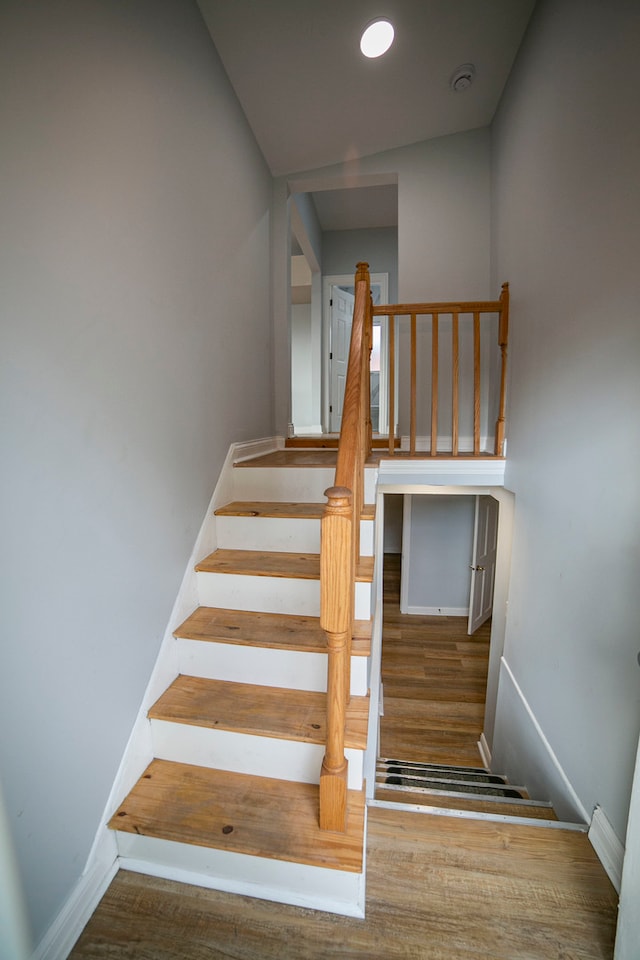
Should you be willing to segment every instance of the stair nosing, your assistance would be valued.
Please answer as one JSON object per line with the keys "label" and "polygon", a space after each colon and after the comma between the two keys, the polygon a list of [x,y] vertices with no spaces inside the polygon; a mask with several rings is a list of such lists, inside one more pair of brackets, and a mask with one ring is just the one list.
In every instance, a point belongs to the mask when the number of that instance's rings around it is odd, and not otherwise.
{"label": "stair nosing", "polygon": [[[294,742],[309,743],[324,746],[326,742],[326,693],[273,687],[196,677],[179,674],[147,711],[147,719],[189,726]],[[277,715],[277,701],[299,701],[299,709],[305,711],[305,729],[293,730],[289,725],[265,724],[261,727],[259,717],[253,725],[242,714],[233,720],[211,708],[211,714],[205,714],[199,707],[198,695],[206,701],[207,711],[210,703],[215,707],[216,696],[223,692],[233,696],[236,705],[246,702],[255,703],[258,697],[267,702],[272,713]],[[367,739],[369,696],[352,696],[346,714],[345,747],[357,750],[366,750]],[[199,712],[190,716],[188,710],[180,706],[169,706],[175,696],[183,696],[189,707]],[[196,690],[189,695],[184,691],[190,686]]]}
{"label": "stair nosing", "polygon": [[[244,576],[253,576],[280,579],[304,580],[316,582],[320,580],[320,555],[315,553],[250,550],[232,550],[224,548],[218,548],[195,565],[195,571],[199,573]],[[373,578],[373,557],[361,557],[356,572],[356,582],[372,583]],[[260,557],[271,559],[275,563],[273,569],[266,569],[257,563]],[[295,569],[294,561],[305,563],[306,569]],[[244,570],[240,562],[241,557],[248,566]],[[294,569],[288,569],[286,564],[291,564]],[[256,566],[249,566],[253,561]]]}
{"label": "stair nosing", "polygon": [[454,799],[465,799],[469,801],[507,803],[525,807],[537,807],[547,809],[552,809],[552,805],[544,801],[538,801],[523,797],[511,797],[492,794],[478,794],[459,791],[448,791],[429,788],[412,787],[376,782],[376,786],[400,793],[404,791],[420,795],[435,797],[442,796]]}
{"label": "stair nosing", "polygon": [[[193,640],[194,642],[219,643],[258,648],[317,654],[327,654],[328,650],[326,638],[319,625],[319,616],[287,614],[237,610],[232,608],[222,608],[199,605],[172,633],[177,640]],[[290,624],[283,623],[283,634],[287,639],[274,639],[248,638],[242,635],[242,627],[238,627],[238,633],[225,633],[223,626],[212,628],[211,633],[206,636],[204,626],[198,622],[208,615],[204,611],[212,611],[212,620],[215,612],[228,618],[248,622],[258,618],[274,625],[280,620],[289,616]],[[371,651],[371,621],[359,620],[354,622],[354,631],[352,639],[352,656],[369,656]],[[293,633],[297,620],[299,632],[317,633],[317,642],[312,640],[305,643],[296,642]],[[317,624],[317,630],[312,629]]]}
{"label": "stair nosing", "polygon": [[[298,519],[321,520],[326,504],[322,502],[288,501],[251,501],[243,500],[241,501],[231,501],[223,506],[216,509],[213,514],[218,517],[227,517],[261,519]],[[364,504],[360,517],[361,521],[373,521],[375,513],[375,504]],[[252,506],[259,506],[258,511],[251,509]]]}
{"label": "stair nosing", "polygon": [[[351,873],[361,873],[363,868],[365,809],[364,791],[348,790],[348,829],[343,835],[319,830],[316,813],[318,786],[294,781],[285,781],[165,760],[154,759],[111,817],[108,826],[117,833],[147,837],[275,860],[298,863]],[[302,838],[295,833],[288,837],[292,848],[286,847],[288,817],[278,830],[262,831],[255,812],[261,810],[261,804],[247,799],[247,822],[242,821],[242,805],[237,796],[249,797],[248,790],[263,799],[267,790],[283,810],[287,809],[287,799],[296,798],[302,805],[306,835]],[[188,794],[189,778],[201,785],[221,784],[210,802],[210,810],[203,814],[201,803]],[[182,818],[161,816],[182,789]],[[196,815],[210,817],[211,829],[196,826],[188,804],[196,804]],[[172,790],[168,784],[158,786],[158,794],[154,797],[154,778],[167,781],[170,776],[177,778]],[[348,862],[340,861],[340,855],[348,855]]]}

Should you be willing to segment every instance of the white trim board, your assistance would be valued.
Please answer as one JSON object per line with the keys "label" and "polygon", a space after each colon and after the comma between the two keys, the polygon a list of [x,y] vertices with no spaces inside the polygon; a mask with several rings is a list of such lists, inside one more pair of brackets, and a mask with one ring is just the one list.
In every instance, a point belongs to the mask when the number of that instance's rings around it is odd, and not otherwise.
{"label": "white trim board", "polygon": [[53,922],[33,953],[31,960],[66,960],[88,921],[119,869],[115,837],[110,837],[110,846],[113,856],[110,862],[96,857],[91,865],[85,870]]}
{"label": "white trim board", "polygon": [[620,893],[621,887],[623,865],[625,853],[625,847],[615,833],[609,821],[601,807],[596,805],[588,835],[590,841],[597,855],[617,892]]}
{"label": "white trim board", "polygon": [[491,751],[487,742],[484,731],[478,742],[478,747],[482,760],[483,764],[486,769],[491,769],[492,758]]}
{"label": "white trim board", "polygon": [[508,777],[511,782],[523,783],[533,799],[551,801],[560,820],[565,821],[579,820],[588,825],[591,818],[578,796],[545,735],[535,715],[504,656],[501,660],[495,731],[492,746],[492,770]]}
{"label": "white trim board", "polygon": [[[488,486],[504,487],[505,460],[496,458],[440,459],[403,460],[399,458],[381,459],[378,471],[378,486],[384,488],[384,492],[412,492],[409,487],[430,485],[437,486],[476,486],[484,488]],[[486,489],[482,489],[481,493],[487,493]]]}
{"label": "white trim board", "polygon": [[140,835],[118,832],[118,839],[122,869],[237,894],[359,918],[364,918],[365,894],[366,844],[363,852],[363,873],[343,871],[287,861],[281,861]]}

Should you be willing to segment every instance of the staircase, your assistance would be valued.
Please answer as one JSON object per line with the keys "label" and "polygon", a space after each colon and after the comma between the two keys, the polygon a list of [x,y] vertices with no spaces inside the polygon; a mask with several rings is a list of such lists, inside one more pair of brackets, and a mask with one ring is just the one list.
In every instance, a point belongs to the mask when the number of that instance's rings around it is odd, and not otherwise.
{"label": "staircase", "polygon": [[[363,772],[368,726],[368,666],[373,566],[373,507],[364,507],[361,523],[361,559],[357,577],[351,667],[351,699],[347,711],[345,750],[349,762],[347,830],[342,834],[318,829],[318,783],[326,742],[327,639],[319,624],[320,528],[324,489],[332,485],[336,454],[327,450],[313,457],[298,451],[275,453],[234,465],[232,501],[215,511],[216,549],[196,564],[196,579],[199,605],[176,631],[178,675],[148,711],[154,758],[109,821],[116,834],[121,867],[225,890],[357,916],[364,913],[365,802]],[[368,501],[373,500],[373,476],[368,485]]]}
{"label": "staircase", "polygon": [[550,802],[531,800],[525,787],[511,785],[505,778],[480,767],[452,766],[380,758],[377,763],[375,800],[428,806],[449,810],[464,811],[470,814],[495,815],[512,819],[534,819],[557,823],[557,818]]}

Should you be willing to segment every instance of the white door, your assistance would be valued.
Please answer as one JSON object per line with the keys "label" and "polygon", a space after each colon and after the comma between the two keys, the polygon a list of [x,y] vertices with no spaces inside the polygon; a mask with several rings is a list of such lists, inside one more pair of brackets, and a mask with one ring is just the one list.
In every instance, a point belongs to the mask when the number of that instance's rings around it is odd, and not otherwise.
{"label": "white door", "polygon": [[331,286],[331,335],[330,358],[330,432],[340,433],[341,426],[345,386],[348,363],[353,312],[355,299],[354,295],[343,290],[337,286]]}
{"label": "white door", "polygon": [[474,535],[471,569],[472,568],[469,607],[468,634],[472,634],[490,617],[492,612],[497,546],[498,516],[499,503],[492,496],[476,496]]}

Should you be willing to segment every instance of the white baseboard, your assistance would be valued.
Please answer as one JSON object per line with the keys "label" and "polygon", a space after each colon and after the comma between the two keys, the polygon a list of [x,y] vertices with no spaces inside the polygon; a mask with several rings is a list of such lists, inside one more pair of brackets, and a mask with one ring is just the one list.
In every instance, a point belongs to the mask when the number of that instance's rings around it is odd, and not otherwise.
{"label": "white baseboard", "polygon": [[590,841],[597,855],[617,892],[620,893],[623,864],[625,852],[625,847],[615,833],[608,819],[599,805],[595,808],[588,835]]}
{"label": "white baseboard", "polygon": [[591,819],[564,770],[506,660],[503,656],[501,662],[495,729],[492,744],[492,768],[497,773],[506,775],[512,783],[519,783],[527,788],[532,798],[552,802],[559,819],[566,822],[579,821],[587,824]]}
{"label": "white baseboard", "polygon": [[425,606],[413,606],[409,605],[403,612],[410,615],[439,616],[468,617],[469,611],[469,607],[447,607]]}
{"label": "white baseboard", "polygon": [[362,874],[202,847],[195,845],[132,834],[118,834],[122,869],[221,891],[353,917],[364,918],[365,863]]}
{"label": "white baseboard", "polygon": [[[258,456],[262,456],[284,447],[284,437],[268,437],[255,440],[242,442],[234,444],[230,449],[227,460],[231,454],[233,463],[238,463]],[[227,465],[227,461],[224,462],[223,473]]]}
{"label": "white baseboard", "polygon": [[111,844],[104,844],[103,855],[111,849],[112,859],[95,858],[91,866],[83,873],[66,902],[33,954],[31,960],[66,960],[76,942],[118,870],[117,847],[114,837],[111,837]]}
{"label": "white baseboard", "polygon": [[484,767],[490,770],[492,760],[491,751],[485,737],[484,731],[478,742],[478,746]]}

